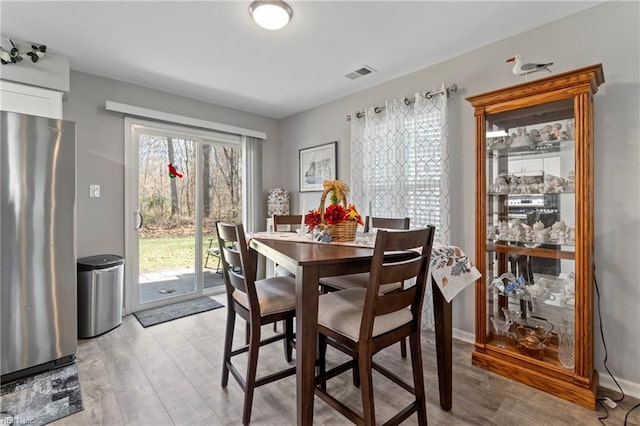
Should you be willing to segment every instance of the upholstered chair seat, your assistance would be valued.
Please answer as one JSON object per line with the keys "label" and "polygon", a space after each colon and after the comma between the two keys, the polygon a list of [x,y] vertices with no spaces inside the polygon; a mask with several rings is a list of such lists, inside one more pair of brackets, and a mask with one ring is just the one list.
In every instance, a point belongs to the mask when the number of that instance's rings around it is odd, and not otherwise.
{"label": "upholstered chair seat", "polygon": [[[358,342],[362,319],[364,305],[367,290],[363,288],[354,288],[323,295],[319,300],[318,319],[318,323],[323,326],[347,337],[354,342]],[[411,311],[407,308],[384,315],[376,316],[373,327],[372,338],[381,335],[397,328],[412,321],[413,317]]]}
{"label": "upholstered chair seat", "polygon": [[[255,282],[256,290],[261,316],[263,316],[295,309],[296,300],[295,295],[295,280],[289,277],[280,276],[261,280]],[[233,299],[249,310],[249,303],[246,293],[239,291],[233,291]]]}

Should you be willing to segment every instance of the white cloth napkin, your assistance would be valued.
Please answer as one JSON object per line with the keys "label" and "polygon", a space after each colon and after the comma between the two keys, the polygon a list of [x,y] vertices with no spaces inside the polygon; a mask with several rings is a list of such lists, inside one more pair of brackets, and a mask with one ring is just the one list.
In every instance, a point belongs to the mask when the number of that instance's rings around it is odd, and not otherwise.
{"label": "white cloth napkin", "polygon": [[463,251],[458,246],[443,245],[439,243],[434,243],[432,250],[429,272],[429,276],[433,276],[445,299],[449,302],[461,291],[468,286],[474,283],[481,275],[477,269],[471,262]]}

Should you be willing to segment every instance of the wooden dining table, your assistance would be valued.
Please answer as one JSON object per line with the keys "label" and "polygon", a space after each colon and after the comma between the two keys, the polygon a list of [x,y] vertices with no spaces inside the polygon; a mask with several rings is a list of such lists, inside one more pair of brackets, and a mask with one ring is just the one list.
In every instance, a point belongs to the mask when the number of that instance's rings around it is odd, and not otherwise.
{"label": "wooden dining table", "polygon": [[[373,248],[346,245],[324,244],[296,241],[285,241],[255,237],[249,241],[250,249],[295,273],[296,291],[296,404],[298,425],[313,425],[314,392],[319,286],[319,279],[323,277],[343,275],[370,271],[373,254]],[[446,301],[433,278],[432,281],[440,405],[443,410],[450,411],[452,403],[452,316],[451,303]]]}

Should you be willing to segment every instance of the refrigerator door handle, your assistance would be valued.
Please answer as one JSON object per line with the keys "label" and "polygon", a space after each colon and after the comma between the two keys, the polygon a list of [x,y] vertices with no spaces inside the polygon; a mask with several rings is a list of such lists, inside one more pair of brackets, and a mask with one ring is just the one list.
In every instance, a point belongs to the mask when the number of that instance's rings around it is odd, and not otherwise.
{"label": "refrigerator door handle", "polygon": [[139,219],[139,224],[136,226],[135,227],[136,230],[140,230],[142,228],[143,224],[143,215],[141,214],[142,213],[138,211],[134,214],[137,215]]}

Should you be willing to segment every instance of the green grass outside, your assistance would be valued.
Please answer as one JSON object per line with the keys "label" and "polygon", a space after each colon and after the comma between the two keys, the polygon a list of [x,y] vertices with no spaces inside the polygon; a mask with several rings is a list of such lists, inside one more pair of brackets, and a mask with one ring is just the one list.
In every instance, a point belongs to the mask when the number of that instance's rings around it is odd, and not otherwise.
{"label": "green grass outside", "polygon": [[[163,237],[161,238],[140,238],[139,243],[139,268],[141,274],[166,270],[182,268],[194,268],[195,260],[195,241],[194,237]],[[203,240],[203,265],[209,243],[207,239]]]}

